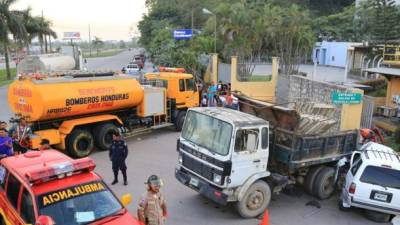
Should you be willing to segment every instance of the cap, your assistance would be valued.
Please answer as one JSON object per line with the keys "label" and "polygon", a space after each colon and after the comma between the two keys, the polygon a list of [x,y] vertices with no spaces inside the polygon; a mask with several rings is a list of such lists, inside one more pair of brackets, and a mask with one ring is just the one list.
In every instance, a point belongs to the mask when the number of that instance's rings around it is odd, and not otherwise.
{"label": "cap", "polygon": [[40,145],[50,144],[49,140],[47,139],[42,139],[40,143]]}
{"label": "cap", "polygon": [[148,178],[147,183],[148,184],[150,185],[161,186],[161,182],[160,178],[156,175],[152,175]]}

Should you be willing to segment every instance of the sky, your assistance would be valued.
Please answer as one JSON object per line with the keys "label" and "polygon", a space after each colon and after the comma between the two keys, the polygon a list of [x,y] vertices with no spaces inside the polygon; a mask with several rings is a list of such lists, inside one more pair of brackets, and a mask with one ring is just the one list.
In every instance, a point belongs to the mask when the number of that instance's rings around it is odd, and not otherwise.
{"label": "sky", "polygon": [[80,32],[82,40],[89,40],[89,23],[91,30],[91,38],[93,39],[95,35],[103,40],[130,40],[132,36],[138,36],[137,27],[137,23],[141,20],[142,16],[146,11],[145,6],[145,0],[60,0],[19,0],[13,5],[12,9],[25,9],[30,6],[32,9],[32,14],[36,16],[40,16],[43,10],[44,17],[50,19],[53,24],[52,28],[57,32],[59,39],[62,39],[64,32]]}

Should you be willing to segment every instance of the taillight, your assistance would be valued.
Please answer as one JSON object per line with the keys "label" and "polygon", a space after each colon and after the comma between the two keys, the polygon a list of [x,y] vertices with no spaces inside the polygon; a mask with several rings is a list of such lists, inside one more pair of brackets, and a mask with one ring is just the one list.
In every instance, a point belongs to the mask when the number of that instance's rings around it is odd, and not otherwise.
{"label": "taillight", "polygon": [[356,184],[354,183],[352,183],[349,188],[349,193],[354,194],[356,190]]}

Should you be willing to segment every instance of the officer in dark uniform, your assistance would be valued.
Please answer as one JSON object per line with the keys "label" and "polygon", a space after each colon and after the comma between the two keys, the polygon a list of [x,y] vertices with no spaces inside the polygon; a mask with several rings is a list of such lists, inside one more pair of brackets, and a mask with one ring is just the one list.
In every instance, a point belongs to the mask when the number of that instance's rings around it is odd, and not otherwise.
{"label": "officer in dark uniform", "polygon": [[113,134],[113,141],[110,147],[109,155],[110,159],[112,162],[112,167],[114,175],[114,180],[111,185],[115,185],[118,181],[118,173],[120,169],[122,173],[124,181],[124,185],[128,184],[127,180],[127,176],[126,172],[127,168],[125,161],[128,155],[128,150],[126,142],[122,139],[121,135],[119,132]]}

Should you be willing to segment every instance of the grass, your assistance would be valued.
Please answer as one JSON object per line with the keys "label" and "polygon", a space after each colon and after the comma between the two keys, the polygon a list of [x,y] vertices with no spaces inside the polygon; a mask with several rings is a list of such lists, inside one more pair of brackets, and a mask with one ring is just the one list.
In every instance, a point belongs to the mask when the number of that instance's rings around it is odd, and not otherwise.
{"label": "grass", "polygon": [[10,84],[13,80],[16,75],[16,68],[11,68],[11,76],[12,76],[11,80],[7,80],[6,70],[4,69],[0,69],[0,86],[2,86]]}
{"label": "grass", "polygon": [[252,75],[249,80],[250,81],[256,82],[269,81],[272,79],[272,75]]}
{"label": "grass", "polygon": [[104,57],[108,57],[116,55],[126,50],[122,49],[116,49],[100,50],[97,55],[97,50],[95,49],[92,50],[92,55],[90,56],[89,52],[85,51],[84,53],[83,51],[83,57],[86,58],[91,58]]}

